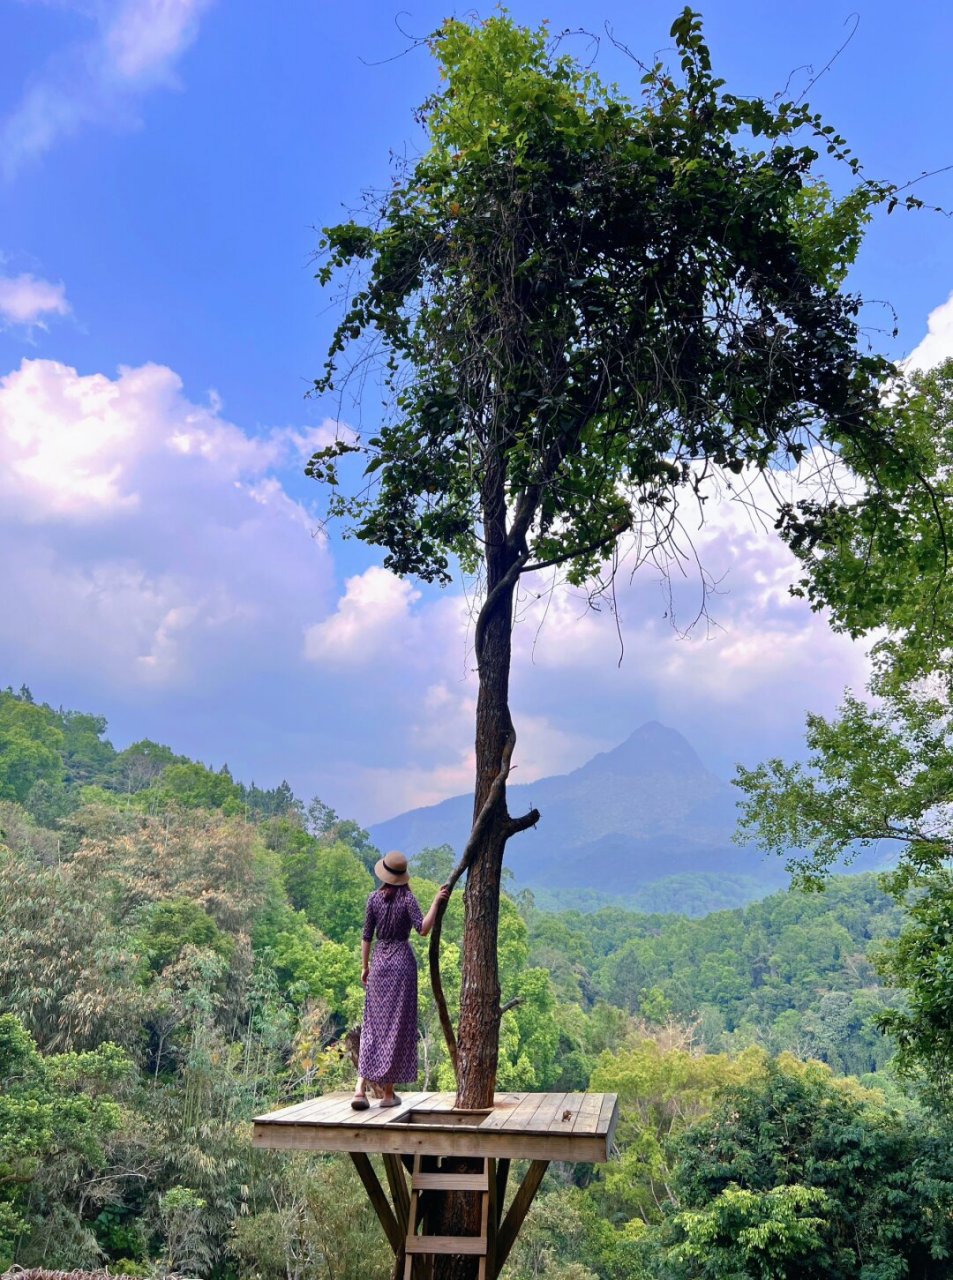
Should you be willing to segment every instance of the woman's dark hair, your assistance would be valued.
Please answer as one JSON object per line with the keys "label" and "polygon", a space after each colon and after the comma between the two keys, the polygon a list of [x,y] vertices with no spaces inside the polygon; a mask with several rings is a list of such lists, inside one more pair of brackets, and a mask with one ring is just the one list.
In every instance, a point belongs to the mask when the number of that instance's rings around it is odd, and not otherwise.
{"label": "woman's dark hair", "polygon": [[381,891],[386,901],[390,901],[400,892],[408,888],[406,884],[399,885],[384,883],[382,887]]}

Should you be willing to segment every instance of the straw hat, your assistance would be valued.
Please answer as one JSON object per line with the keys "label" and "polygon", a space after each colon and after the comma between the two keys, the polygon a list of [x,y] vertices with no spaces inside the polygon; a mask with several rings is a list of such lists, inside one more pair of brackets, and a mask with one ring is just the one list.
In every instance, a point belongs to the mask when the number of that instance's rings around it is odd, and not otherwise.
{"label": "straw hat", "polygon": [[395,885],[404,885],[409,882],[408,861],[405,855],[398,851],[390,851],[376,863],[374,870],[377,878],[385,883]]}

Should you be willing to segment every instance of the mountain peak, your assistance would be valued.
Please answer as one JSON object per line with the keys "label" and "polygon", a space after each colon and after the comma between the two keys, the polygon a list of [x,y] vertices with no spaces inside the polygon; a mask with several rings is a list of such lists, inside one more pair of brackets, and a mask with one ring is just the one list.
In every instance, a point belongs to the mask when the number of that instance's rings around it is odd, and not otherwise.
{"label": "mountain peak", "polygon": [[651,774],[675,772],[688,775],[704,773],[705,769],[698,755],[681,733],[662,724],[655,719],[644,723],[618,746],[593,758],[580,771],[604,774]]}

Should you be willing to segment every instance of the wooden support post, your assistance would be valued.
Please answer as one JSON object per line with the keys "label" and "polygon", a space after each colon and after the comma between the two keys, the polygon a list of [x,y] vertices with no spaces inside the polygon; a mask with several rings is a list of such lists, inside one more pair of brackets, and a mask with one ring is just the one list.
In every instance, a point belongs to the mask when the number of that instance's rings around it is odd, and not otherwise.
{"label": "wooden support post", "polygon": [[496,1244],[495,1275],[498,1275],[506,1261],[527,1213],[548,1167],[549,1160],[532,1160],[524,1178],[500,1227]]}
{"label": "wooden support post", "polygon": [[404,1270],[405,1252],[410,1199],[404,1172],[404,1167],[400,1156],[389,1153],[382,1153],[382,1158],[393,1201],[394,1210],[400,1233],[399,1247],[395,1251],[395,1261],[392,1275],[394,1280],[401,1280]]}
{"label": "wooden support post", "polygon": [[403,1252],[405,1240],[405,1229],[401,1228],[368,1156],[362,1152],[350,1152],[350,1157],[359,1175],[384,1231],[389,1243],[396,1254]]}
{"label": "wooden support post", "polygon": [[400,1157],[387,1153],[383,1153],[382,1157],[390,1189],[397,1221],[403,1236],[406,1236],[410,1200],[404,1170]]}
{"label": "wooden support post", "polygon": [[502,1220],[505,1204],[505,1200],[510,1163],[507,1157],[496,1162],[496,1197],[498,1222]]}
{"label": "wooden support post", "polygon": [[485,1271],[486,1280],[494,1280],[496,1273],[496,1248],[499,1225],[500,1211],[497,1202],[497,1176],[496,1161],[489,1157],[486,1162],[487,1184],[487,1194],[484,1200],[483,1212],[484,1232],[487,1241]]}

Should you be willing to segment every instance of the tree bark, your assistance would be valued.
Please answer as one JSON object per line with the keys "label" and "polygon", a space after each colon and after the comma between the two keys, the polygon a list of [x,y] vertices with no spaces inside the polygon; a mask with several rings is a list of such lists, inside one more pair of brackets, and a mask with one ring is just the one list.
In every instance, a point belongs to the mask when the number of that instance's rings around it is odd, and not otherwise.
{"label": "tree bark", "polygon": [[502,861],[508,833],[505,779],[498,785],[507,746],[514,732],[509,706],[513,595],[526,550],[513,547],[507,532],[504,478],[498,464],[489,468],[483,492],[487,596],[475,627],[475,642],[479,681],[475,739],[476,772],[473,817],[474,826],[492,793],[494,803],[487,814],[469,867],[466,888],[460,1011],[457,1040],[457,1106],[467,1108],[492,1106],[497,1071],[500,1010],[500,994],[497,947]]}

